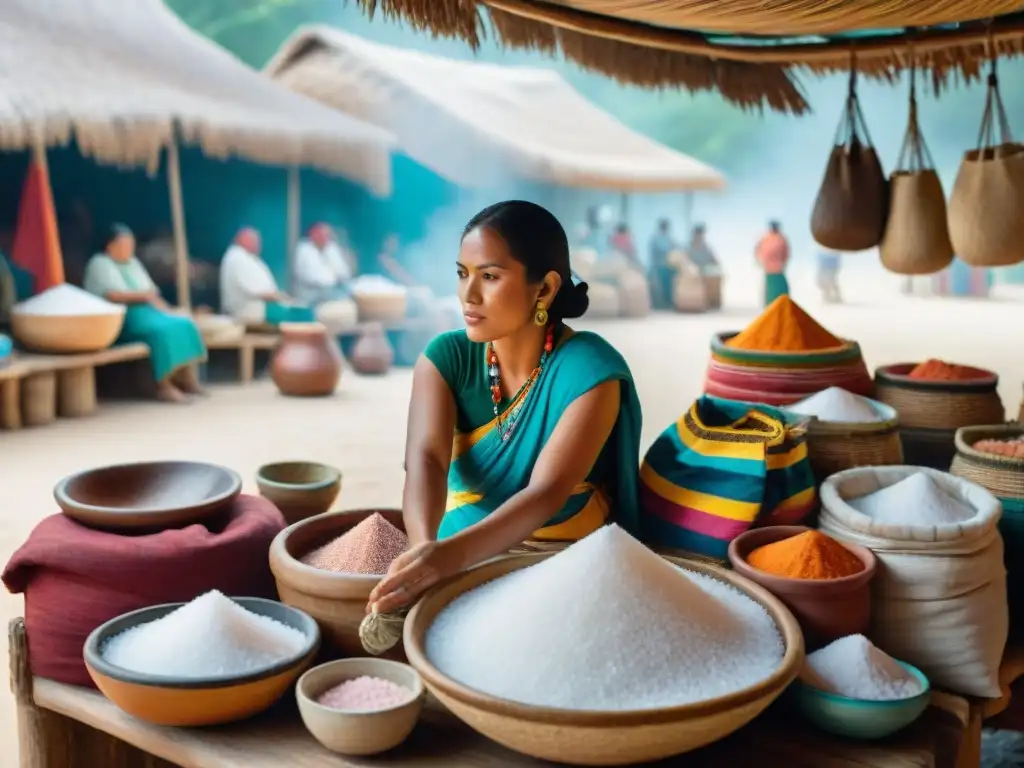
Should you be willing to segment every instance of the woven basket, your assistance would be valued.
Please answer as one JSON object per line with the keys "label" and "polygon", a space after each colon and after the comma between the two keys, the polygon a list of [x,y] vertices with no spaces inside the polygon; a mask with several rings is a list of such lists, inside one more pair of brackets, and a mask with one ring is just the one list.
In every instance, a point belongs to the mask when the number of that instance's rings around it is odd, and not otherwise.
{"label": "woven basket", "polygon": [[845,341],[841,347],[810,352],[768,352],[739,349],[727,346],[726,342],[738,334],[737,330],[713,334],[711,342],[711,351],[714,358],[727,363],[749,366],[758,366],[792,368],[828,367],[862,359],[861,349],[857,343],[852,341]]}
{"label": "woven basket", "polygon": [[807,425],[807,440],[809,459],[819,482],[839,471],[864,466],[903,465],[904,459],[899,433],[899,420],[894,409],[881,403],[872,403],[873,408],[886,420],[867,423],[846,423],[826,422],[813,418]]}
{"label": "woven basket", "polygon": [[727,399],[781,406],[790,405],[829,387],[838,386],[852,393],[869,397],[873,396],[873,383],[864,363],[860,360],[830,368],[803,369],[751,367],[725,363],[712,358],[708,366],[705,381],[705,394]]}
{"label": "woven basket", "polygon": [[964,427],[956,431],[954,441],[956,454],[952,462],[951,473],[963,477],[984,487],[1002,500],[1009,499],[1024,503],[1024,460],[986,453],[973,449],[973,445],[983,439],[1006,439],[1024,436],[1024,428],[1017,424]]}
{"label": "woven basket", "polygon": [[978,378],[965,381],[935,381],[911,379],[907,374],[916,366],[913,362],[879,367],[875,373],[876,399],[896,408],[902,428],[953,431],[966,426],[1004,423],[1005,410],[997,392],[998,378],[994,373],[976,368]]}
{"label": "woven basket", "polygon": [[353,293],[353,298],[357,306],[359,322],[401,323],[405,318],[407,309],[407,295],[403,293],[360,293]]}
{"label": "woven basket", "polygon": [[962,427],[955,434],[955,453],[950,472],[984,487],[999,499],[1004,507],[999,526],[1004,541],[1005,561],[1008,573],[1007,583],[1012,625],[1018,626],[1024,616],[1024,581],[1021,577],[1024,570],[1024,460],[989,454],[975,450],[972,446],[980,440],[991,438],[1000,439],[1016,438],[1024,435],[1024,427],[1018,424]]}

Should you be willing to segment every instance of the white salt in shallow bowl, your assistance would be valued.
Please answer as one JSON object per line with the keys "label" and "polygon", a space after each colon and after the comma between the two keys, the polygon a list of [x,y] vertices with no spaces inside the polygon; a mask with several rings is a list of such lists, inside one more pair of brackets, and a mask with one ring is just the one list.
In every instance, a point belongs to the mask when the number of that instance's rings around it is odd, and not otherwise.
{"label": "white salt in shallow bowl", "polygon": [[249,597],[237,597],[231,599],[250,612],[273,619],[301,632],[306,640],[299,651],[273,664],[259,667],[243,674],[198,679],[145,674],[109,663],[102,657],[101,650],[108,639],[129,629],[158,620],[186,604],[180,603],[159,605],[130,612],[103,624],[89,635],[83,650],[87,670],[100,691],[123,711],[141,720],[158,725],[185,727],[215,725],[242,720],[264,711],[280,699],[315,656],[320,646],[320,632],[316,621],[304,612],[275,601]]}
{"label": "white salt in shallow bowl", "polygon": [[896,661],[922,684],[922,692],[914,697],[895,700],[866,700],[850,698],[818,689],[801,680],[796,680],[791,689],[793,698],[802,715],[809,721],[824,731],[846,737],[869,740],[883,738],[899,731],[916,721],[929,704],[931,693],[929,680],[921,671],[909,664]]}
{"label": "white salt in shallow bowl", "polygon": [[[411,734],[421,714],[425,696],[425,690],[421,676],[409,665],[398,662],[372,658],[356,658],[333,661],[310,669],[299,680],[296,687],[296,696],[301,717],[305,726],[317,741],[331,751],[345,755],[369,755],[381,753],[399,745]],[[368,711],[350,711],[334,709],[317,703],[317,698],[334,686],[364,676],[368,676],[390,681],[409,689],[411,698],[406,702],[387,709]]]}
{"label": "white salt in shallow bowl", "polygon": [[458,683],[443,673],[426,657],[426,633],[440,612],[461,595],[489,581],[535,564],[557,553],[538,553],[509,556],[490,561],[436,585],[411,611],[405,623],[404,644],[409,661],[421,675],[428,690],[457,717],[482,734],[515,751],[541,759],[579,765],[625,765],[675,756],[712,743],[740,729],[767,708],[796,677],[804,662],[804,643],[799,625],[788,609],[765,589],[730,571],[674,557],[664,558],[688,571],[718,579],[763,606],[775,623],[786,649],[779,667],[764,681],[727,695],[695,703],[653,709],[616,711],[578,710],[533,706],[492,696]]}

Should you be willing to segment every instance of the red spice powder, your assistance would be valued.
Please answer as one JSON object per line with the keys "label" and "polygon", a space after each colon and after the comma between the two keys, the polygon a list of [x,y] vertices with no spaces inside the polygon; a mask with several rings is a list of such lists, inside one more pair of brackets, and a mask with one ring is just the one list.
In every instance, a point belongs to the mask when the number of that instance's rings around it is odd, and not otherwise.
{"label": "red spice powder", "polygon": [[914,367],[908,375],[911,379],[941,381],[964,381],[979,378],[979,373],[977,369],[965,366],[945,362],[938,359],[929,359]]}

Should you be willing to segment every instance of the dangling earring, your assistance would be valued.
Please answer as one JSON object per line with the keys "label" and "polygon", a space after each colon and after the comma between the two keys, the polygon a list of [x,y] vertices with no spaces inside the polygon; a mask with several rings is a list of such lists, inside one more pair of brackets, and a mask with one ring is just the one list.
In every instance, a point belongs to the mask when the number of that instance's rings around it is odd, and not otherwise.
{"label": "dangling earring", "polygon": [[549,315],[547,310],[542,303],[538,302],[536,306],[534,321],[537,326],[543,326],[547,325],[549,319]]}

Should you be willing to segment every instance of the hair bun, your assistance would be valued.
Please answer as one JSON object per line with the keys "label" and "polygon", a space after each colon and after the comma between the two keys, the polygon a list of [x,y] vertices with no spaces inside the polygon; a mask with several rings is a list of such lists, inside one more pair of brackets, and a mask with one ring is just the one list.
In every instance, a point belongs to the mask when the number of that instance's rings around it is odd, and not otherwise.
{"label": "hair bun", "polygon": [[589,307],[588,284],[582,281],[574,284],[570,281],[565,297],[563,317],[569,319],[582,317]]}

